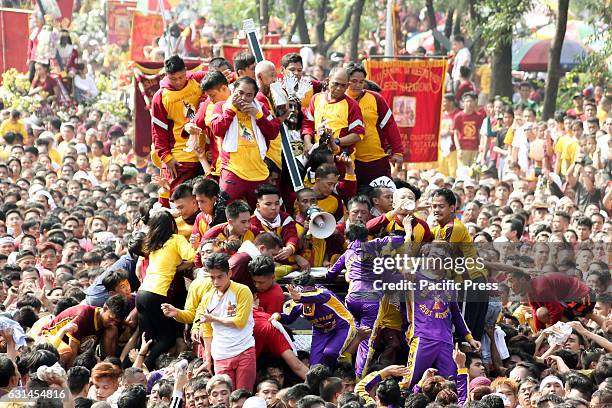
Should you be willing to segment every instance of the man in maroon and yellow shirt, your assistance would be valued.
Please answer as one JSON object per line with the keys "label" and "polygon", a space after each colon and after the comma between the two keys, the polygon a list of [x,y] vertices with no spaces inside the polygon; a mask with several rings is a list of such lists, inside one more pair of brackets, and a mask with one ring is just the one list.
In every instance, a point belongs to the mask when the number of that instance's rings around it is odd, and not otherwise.
{"label": "man in maroon and yellow shirt", "polygon": [[161,193],[159,199],[167,201],[170,195],[178,185],[201,174],[202,170],[197,153],[193,151],[185,151],[189,135],[184,128],[195,116],[199,99],[202,93],[199,83],[204,76],[205,72],[187,72],[184,61],[179,56],[174,56],[165,61],[166,77],[160,82],[160,88],[153,97],[151,109],[152,121],[152,134],[154,149],[154,153],[162,162],[162,173],[164,177],[170,184],[170,191]]}
{"label": "man in maroon and yellow shirt", "polygon": [[219,154],[219,140],[212,132],[210,125],[213,114],[213,109],[216,103],[225,102],[231,94],[229,87],[229,83],[226,77],[218,71],[210,71],[202,80],[201,88],[207,97],[200,105],[196,114],[194,121],[195,125],[202,130],[208,142],[206,155],[210,152],[210,168],[207,176],[212,178],[218,181],[221,162]]}
{"label": "man in maroon and yellow shirt", "polygon": [[[302,132],[304,139],[304,151],[309,152],[314,143],[319,141],[320,133],[317,131],[323,127],[328,128],[332,131],[332,145],[336,157],[348,149],[353,157],[355,144],[364,138],[365,131],[361,109],[356,101],[345,95],[349,81],[348,72],[343,68],[334,68],[329,77],[329,90],[315,95],[312,99],[308,108],[305,112],[305,116],[302,125]],[[339,170],[343,173],[343,169]]]}
{"label": "man in maroon and yellow shirt", "polygon": [[[382,96],[376,92],[364,89],[366,72],[362,65],[350,63],[346,68],[349,74],[349,85],[346,94],[358,102],[363,116],[365,128],[365,134],[362,140],[355,144],[355,170],[359,186],[367,186],[371,181],[383,176],[391,177],[390,162],[402,164],[404,149],[399,131],[391,110]],[[390,158],[387,152],[388,145],[393,152]]]}
{"label": "man in maroon and yellow shirt", "polygon": [[280,192],[277,187],[270,184],[263,184],[256,190],[257,202],[254,214],[250,220],[250,229],[256,237],[263,232],[272,232],[282,239],[284,246],[282,246],[280,252],[275,256],[275,260],[282,263],[287,263],[296,252],[298,245],[298,236],[294,219],[287,213],[281,210],[281,199]]}
{"label": "man in maroon and yellow shirt", "polygon": [[269,172],[264,160],[267,153],[269,142],[278,136],[279,128],[278,123],[271,121],[272,117],[267,107],[254,100],[259,88],[251,77],[241,77],[234,84],[234,91],[231,97],[225,102],[220,102],[214,105],[211,126],[214,135],[220,138],[222,166],[220,178],[220,188],[228,197],[228,203],[240,199],[246,199],[253,208],[255,205],[255,189],[268,178]]}
{"label": "man in maroon and yellow shirt", "polygon": [[78,305],[68,308],[58,315],[48,324],[44,326],[40,334],[43,338],[56,346],[60,354],[60,361],[70,368],[79,352],[82,344],[91,339],[102,344],[105,355],[114,356],[117,344],[118,332],[118,327],[126,318],[128,311],[128,302],[122,295],[116,295],[109,298],[102,308],[86,305]]}

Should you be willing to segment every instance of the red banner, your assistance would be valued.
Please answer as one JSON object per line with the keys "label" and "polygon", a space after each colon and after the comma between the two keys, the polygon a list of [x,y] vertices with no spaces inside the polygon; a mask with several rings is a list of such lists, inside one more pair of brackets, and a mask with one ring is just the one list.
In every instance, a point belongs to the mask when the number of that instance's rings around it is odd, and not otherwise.
{"label": "red banner", "polygon": [[11,68],[15,68],[20,72],[27,72],[27,57],[29,37],[29,18],[31,11],[2,8],[0,8],[0,21],[1,25],[0,34],[0,69],[4,72]]}
{"label": "red banner", "polygon": [[[285,54],[292,53],[299,53],[301,48],[300,46],[292,45],[282,46],[284,45],[268,44],[262,44],[262,48],[264,52],[266,60],[273,62],[277,67],[280,67],[280,61]],[[239,52],[250,51],[248,45],[222,45],[222,56],[232,63],[234,54]]]}
{"label": "red banner", "polygon": [[109,44],[116,44],[120,46],[128,44],[130,38],[133,10],[136,8],[137,2],[130,0],[109,0],[107,3],[107,40]]}
{"label": "red banner", "polygon": [[444,89],[445,75],[447,67],[447,61],[442,59],[422,59],[406,61],[393,60],[389,61],[377,61],[367,60],[365,66],[368,73],[368,78],[378,84],[382,89],[381,93],[392,108],[394,116],[407,149],[404,155],[405,160],[409,163],[417,163],[436,162],[438,158],[438,145],[441,117],[441,111]]}
{"label": "red banner", "polygon": [[146,61],[143,50],[145,46],[150,46],[155,38],[163,36],[163,25],[164,25],[162,16],[157,14],[146,14],[138,12],[134,12],[132,16],[131,47],[130,52],[132,61]]}

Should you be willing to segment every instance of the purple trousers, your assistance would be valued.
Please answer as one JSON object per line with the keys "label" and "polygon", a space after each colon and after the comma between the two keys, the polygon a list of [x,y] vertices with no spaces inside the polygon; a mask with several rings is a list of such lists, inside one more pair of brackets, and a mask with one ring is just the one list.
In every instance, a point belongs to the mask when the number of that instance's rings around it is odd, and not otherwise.
{"label": "purple trousers", "polygon": [[347,325],[337,326],[334,330],[327,332],[323,332],[319,330],[313,329],[313,333],[311,345],[310,358],[310,365],[323,364],[333,369],[338,363],[338,359],[342,353],[346,348],[354,336],[354,332],[353,328]]}
{"label": "purple trousers", "polygon": [[430,368],[434,368],[438,370],[437,374],[446,378],[450,376],[457,376],[456,365],[452,357],[453,349],[453,344],[420,337],[413,337],[410,341],[410,347],[407,366],[410,370],[410,374],[405,377],[402,382],[402,388],[408,383],[409,390],[418,383],[426,370]]}
{"label": "purple trousers", "polygon": [[359,293],[349,293],[345,301],[347,308],[354,317],[356,327],[366,327],[372,329],[372,333],[370,338],[362,340],[359,344],[356,357],[355,366],[357,376],[361,377],[363,372],[367,371],[367,367],[375,351],[373,346],[373,342],[377,335],[375,327],[379,311],[380,300],[374,296],[369,296]]}

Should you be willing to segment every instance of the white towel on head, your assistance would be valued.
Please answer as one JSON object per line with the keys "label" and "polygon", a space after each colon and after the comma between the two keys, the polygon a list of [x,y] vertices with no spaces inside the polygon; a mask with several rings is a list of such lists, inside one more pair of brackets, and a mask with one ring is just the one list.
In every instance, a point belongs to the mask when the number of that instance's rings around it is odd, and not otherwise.
{"label": "white towel on head", "polygon": [[[237,113],[223,139],[222,148],[223,150],[230,153],[234,153],[238,151],[238,138],[240,133],[239,129]],[[256,123],[255,117],[251,116],[251,121],[255,139],[259,148],[260,153],[262,160],[265,159],[268,148],[264,137]],[[258,111],[262,113],[262,108],[258,101],[254,100],[253,104]]]}

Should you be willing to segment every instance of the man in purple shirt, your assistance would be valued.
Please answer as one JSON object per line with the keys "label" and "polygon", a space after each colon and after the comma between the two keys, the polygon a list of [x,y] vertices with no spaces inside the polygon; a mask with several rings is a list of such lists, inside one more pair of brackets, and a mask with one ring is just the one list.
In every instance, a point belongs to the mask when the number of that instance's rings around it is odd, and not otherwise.
{"label": "man in purple shirt", "polygon": [[[383,294],[381,290],[376,290],[374,281],[379,280],[388,280],[387,276],[375,266],[375,260],[383,258],[384,249],[397,250],[406,242],[410,242],[411,233],[405,236],[388,236],[368,241],[368,228],[362,223],[350,224],[346,233],[349,243],[346,250],[328,271],[326,279],[333,280],[346,268],[346,276],[349,283],[349,288],[345,303],[348,309],[353,316],[358,327],[362,328],[366,327],[373,331],[370,336],[359,343],[356,359],[356,375],[360,377],[367,368],[368,364],[374,353],[374,341],[377,335],[379,308]],[[406,223],[410,228],[410,217],[405,217]]]}
{"label": "man in purple shirt", "polygon": [[407,335],[410,346],[407,366],[411,372],[403,378],[402,387],[407,386],[411,389],[418,382],[425,371],[429,368],[437,368],[437,374],[445,377],[457,375],[457,368],[453,358],[453,326],[458,337],[464,339],[474,348],[478,350],[480,346],[479,342],[474,340],[461,314],[456,298],[455,282],[451,280],[444,280],[445,274],[444,266],[451,257],[450,245],[443,241],[436,241],[422,248],[425,264],[414,275],[415,290],[408,292],[409,297],[407,306],[408,318],[411,323]]}
{"label": "man in purple shirt", "polygon": [[283,324],[290,324],[301,316],[312,323],[313,329],[310,357],[310,365],[323,364],[333,369],[337,365],[338,359],[350,343],[355,335],[355,324],[352,316],[339,299],[330,291],[322,287],[315,287],[310,284],[308,276],[299,276],[292,281],[297,286],[287,285],[288,291],[293,301],[289,313],[274,313],[269,320],[278,320]]}

